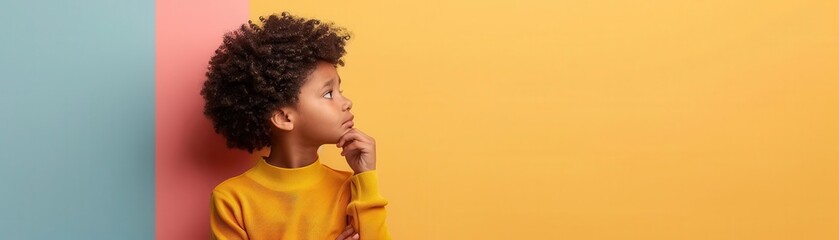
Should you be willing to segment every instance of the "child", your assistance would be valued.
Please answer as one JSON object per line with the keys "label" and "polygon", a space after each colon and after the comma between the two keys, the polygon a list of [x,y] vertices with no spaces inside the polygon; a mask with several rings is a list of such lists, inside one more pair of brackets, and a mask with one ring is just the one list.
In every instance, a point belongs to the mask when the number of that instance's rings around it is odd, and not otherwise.
{"label": "child", "polygon": [[[238,176],[225,180],[214,188],[211,195],[211,236],[217,239],[390,239],[385,222],[387,201],[379,193],[374,139],[354,127],[351,101],[339,91],[341,80],[335,69],[338,65],[343,66],[344,44],[351,36],[344,29],[315,19],[304,19],[285,12],[260,18],[261,26],[248,22],[235,31],[225,35],[222,44],[211,59],[206,81],[201,92],[206,102],[204,113],[212,121],[215,131],[225,137],[228,147],[246,150],[251,153],[264,147],[270,147],[270,154],[259,159],[254,167]],[[317,150],[322,144],[337,144],[354,173],[336,170],[321,163]]]}

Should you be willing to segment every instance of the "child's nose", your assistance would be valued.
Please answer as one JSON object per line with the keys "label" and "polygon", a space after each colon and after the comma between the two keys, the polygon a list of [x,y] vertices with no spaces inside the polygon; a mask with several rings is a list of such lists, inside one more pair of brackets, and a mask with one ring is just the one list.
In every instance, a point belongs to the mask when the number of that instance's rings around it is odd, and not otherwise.
{"label": "child's nose", "polygon": [[349,99],[347,99],[344,105],[344,111],[349,111],[352,107],[352,101]]}

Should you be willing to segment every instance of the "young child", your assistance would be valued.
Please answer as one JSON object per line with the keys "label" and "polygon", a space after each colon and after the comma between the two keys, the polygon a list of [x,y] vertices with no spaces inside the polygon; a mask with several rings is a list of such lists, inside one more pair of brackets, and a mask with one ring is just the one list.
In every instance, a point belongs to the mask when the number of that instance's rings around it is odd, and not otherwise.
{"label": "young child", "polygon": [[[270,154],[259,159],[254,167],[217,185],[211,193],[211,236],[216,239],[391,239],[385,223],[387,201],[379,193],[374,139],[354,127],[351,101],[339,91],[341,80],[336,70],[338,65],[343,66],[344,46],[350,35],[345,29],[314,19],[304,19],[285,12],[260,18],[262,27],[251,22],[224,36],[223,42],[210,60],[207,75],[201,94],[206,102],[204,113],[212,121],[215,131],[225,137],[228,147],[246,150],[251,153],[264,147],[270,147]],[[337,144],[353,172],[336,170],[321,163],[317,151],[322,144]]]}

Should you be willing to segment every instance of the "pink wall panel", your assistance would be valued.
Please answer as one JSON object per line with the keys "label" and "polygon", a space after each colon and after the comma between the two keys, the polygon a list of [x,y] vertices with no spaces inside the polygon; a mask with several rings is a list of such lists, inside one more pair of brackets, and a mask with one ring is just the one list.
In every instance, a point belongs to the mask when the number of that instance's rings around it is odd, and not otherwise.
{"label": "pink wall panel", "polygon": [[234,151],[226,148],[223,138],[214,132],[210,123],[202,114],[203,103],[200,92],[209,58],[221,42],[223,34],[246,22],[248,18],[248,1],[206,1],[190,0],[168,1],[157,0],[156,5],[156,127],[156,239],[209,239],[209,199],[212,188],[221,181],[242,172],[251,164],[247,153],[243,151]]}

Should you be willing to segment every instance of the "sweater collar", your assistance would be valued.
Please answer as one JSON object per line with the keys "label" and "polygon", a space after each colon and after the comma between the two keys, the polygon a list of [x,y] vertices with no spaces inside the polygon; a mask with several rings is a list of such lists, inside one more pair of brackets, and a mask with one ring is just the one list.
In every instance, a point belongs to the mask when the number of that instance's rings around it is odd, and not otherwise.
{"label": "sweater collar", "polygon": [[285,168],[268,164],[264,157],[259,157],[256,164],[251,171],[250,177],[261,184],[269,188],[276,190],[287,190],[303,188],[312,186],[318,183],[323,179],[326,172],[325,166],[321,163],[319,155],[314,162],[306,166],[295,168]]}

